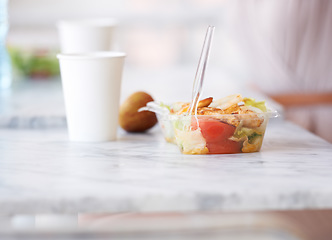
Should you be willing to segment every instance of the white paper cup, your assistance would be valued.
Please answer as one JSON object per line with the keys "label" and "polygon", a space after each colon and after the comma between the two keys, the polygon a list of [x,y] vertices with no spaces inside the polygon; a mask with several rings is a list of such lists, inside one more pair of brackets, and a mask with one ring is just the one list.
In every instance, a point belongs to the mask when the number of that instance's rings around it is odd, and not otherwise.
{"label": "white paper cup", "polygon": [[63,88],[66,111],[69,139],[73,141],[90,142],[111,141],[116,139],[118,123],[118,117],[120,97],[120,92],[125,53],[119,52],[92,52],[94,53],[76,54],[57,54],[59,60],[61,76]]}
{"label": "white paper cup", "polygon": [[57,25],[59,35],[60,45],[60,49],[62,53],[76,53],[81,52],[104,51],[111,51],[114,44],[114,30],[117,24],[114,19],[87,19],[85,20],[63,20],[58,22]]}

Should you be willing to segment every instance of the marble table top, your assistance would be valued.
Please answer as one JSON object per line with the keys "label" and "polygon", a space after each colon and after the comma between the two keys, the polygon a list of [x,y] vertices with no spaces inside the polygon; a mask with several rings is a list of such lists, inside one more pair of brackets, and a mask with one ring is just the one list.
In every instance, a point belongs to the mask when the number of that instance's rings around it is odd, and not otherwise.
{"label": "marble table top", "polygon": [[[279,118],[274,120],[269,124],[261,152],[247,154],[194,156],[182,155],[176,146],[165,142],[158,126],[144,134],[129,134],[119,129],[117,141],[104,143],[74,143],[67,140],[66,124],[60,80],[56,79],[48,82],[34,81],[18,84],[12,90],[0,92],[0,214],[72,213],[125,212],[161,212],[178,211],[182,212],[219,210],[224,211],[328,208],[332,208],[332,145],[300,128]],[[162,100],[176,101],[178,96],[190,100],[190,91],[183,91],[191,88],[192,77],[187,74],[192,71],[183,70],[179,72],[140,73],[126,70],[122,87],[122,100],[132,92],[143,89]],[[219,72],[214,72],[207,79],[204,91],[208,96],[223,96],[228,93],[240,92],[247,96],[251,96],[240,82],[232,86],[230,81],[221,82]],[[267,101],[280,111],[275,103]]]}
{"label": "marble table top", "polygon": [[287,209],[332,208],[332,145],[300,128],[290,123],[281,121],[272,122],[268,127],[261,153],[223,155],[182,155],[176,146],[165,142],[162,137],[158,125],[146,134],[129,134],[119,130],[117,141],[102,143],[76,143],[68,141],[66,129],[0,129],[0,214],[30,213],[125,212],[206,211],[219,210],[223,211]]}

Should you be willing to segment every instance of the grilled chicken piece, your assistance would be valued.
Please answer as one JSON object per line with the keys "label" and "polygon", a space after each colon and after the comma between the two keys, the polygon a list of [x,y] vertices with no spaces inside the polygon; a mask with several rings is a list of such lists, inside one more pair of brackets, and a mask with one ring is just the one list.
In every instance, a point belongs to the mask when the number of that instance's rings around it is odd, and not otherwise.
{"label": "grilled chicken piece", "polygon": [[208,107],[210,105],[213,100],[213,98],[211,97],[204,99],[200,101],[199,102],[197,107],[199,108]]}
{"label": "grilled chicken piece", "polygon": [[253,111],[249,109],[245,106],[241,106],[237,112],[237,114],[242,114],[238,116],[242,121],[243,125],[243,127],[254,128],[260,127],[264,120],[264,118],[260,117]]}
{"label": "grilled chicken piece", "polygon": [[213,118],[220,119],[220,120],[236,127],[240,124],[240,121],[236,115],[228,115],[230,114],[225,115],[225,111],[217,108],[205,107],[197,110],[197,114],[200,115],[204,115],[213,116]]}
{"label": "grilled chicken piece", "polygon": [[236,106],[241,102],[243,101],[243,97],[239,94],[235,94],[217,100],[213,102],[210,106],[210,107],[222,109],[222,110],[227,109],[235,105]]}
{"label": "grilled chicken piece", "polygon": [[[204,99],[198,102],[198,106],[196,107],[199,108],[208,107],[210,105],[213,100],[213,98],[211,97]],[[179,115],[187,112],[190,105],[190,103],[187,103],[183,104],[182,108],[178,111],[175,113]]]}
{"label": "grilled chicken piece", "polygon": [[[199,101],[197,111],[197,115],[208,115],[227,123],[232,125],[236,127],[242,122],[243,127],[254,128],[259,127],[263,123],[264,119],[258,116],[257,113],[246,106],[240,105],[239,104],[242,100],[242,95],[232,95],[222,99],[218,100],[217,99],[217,103],[212,103],[213,99],[212,97],[207,98]],[[184,103],[180,109],[174,113],[180,115],[187,112],[190,105],[190,103]],[[213,107],[216,105],[220,105],[224,108],[222,110],[218,107]]]}
{"label": "grilled chicken piece", "polygon": [[258,127],[263,123],[264,119],[260,117],[253,111],[249,109],[245,106],[232,106],[232,107],[228,109],[222,110],[218,108],[206,107],[197,109],[197,114],[200,115],[209,115],[221,120],[221,121],[226,122],[237,127],[240,123],[242,120],[243,127],[254,128]]}

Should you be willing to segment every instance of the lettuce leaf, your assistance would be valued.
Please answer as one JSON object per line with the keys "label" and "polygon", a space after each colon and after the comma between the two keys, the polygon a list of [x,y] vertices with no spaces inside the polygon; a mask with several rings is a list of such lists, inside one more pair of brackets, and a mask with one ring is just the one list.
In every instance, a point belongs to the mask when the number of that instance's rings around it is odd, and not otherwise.
{"label": "lettuce leaf", "polygon": [[262,134],[260,134],[256,132],[255,132],[249,136],[248,137],[248,141],[251,145],[252,144],[254,143],[256,138],[261,137],[262,137]]}
{"label": "lettuce leaf", "polygon": [[233,136],[234,137],[240,139],[244,137],[249,136],[255,133],[255,130],[251,129],[252,128],[248,128],[242,127],[241,126],[237,129],[236,130]]}
{"label": "lettuce leaf", "polygon": [[170,106],[165,104],[162,102],[160,102],[159,106],[160,104],[160,107],[168,109],[170,111],[171,111],[171,107]]}
{"label": "lettuce leaf", "polygon": [[206,146],[206,142],[199,129],[193,131],[191,130],[181,130],[175,129],[175,132],[177,141],[177,145],[181,148],[183,153],[188,154],[203,154],[208,153],[208,150]]}
{"label": "lettuce leaf", "polygon": [[247,127],[238,126],[238,127],[235,132],[231,139],[231,140],[236,141],[238,142],[247,140],[250,144],[251,143],[258,137],[262,137],[264,133],[262,132],[257,131],[257,129],[245,128]]}
{"label": "lettuce leaf", "polygon": [[174,128],[175,128],[179,130],[184,131],[182,130],[188,131],[190,130],[191,120],[191,116],[179,116],[173,120],[173,124]]}
{"label": "lettuce leaf", "polygon": [[264,112],[268,111],[267,110],[265,103],[265,101],[255,101],[255,99],[251,98],[244,98],[243,101],[245,105],[246,106],[250,106],[255,107],[259,109]]}

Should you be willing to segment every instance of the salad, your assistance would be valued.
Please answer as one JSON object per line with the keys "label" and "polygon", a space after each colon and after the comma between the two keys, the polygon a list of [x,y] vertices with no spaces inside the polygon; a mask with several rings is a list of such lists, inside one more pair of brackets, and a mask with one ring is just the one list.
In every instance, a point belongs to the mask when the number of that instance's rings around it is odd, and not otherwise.
{"label": "salad", "polygon": [[59,63],[55,56],[55,52],[51,50],[43,49],[24,50],[19,48],[11,47],[9,51],[11,58],[12,63],[15,71],[20,75],[31,78],[44,78],[58,76],[60,72]]}
{"label": "salad", "polygon": [[219,154],[242,153],[257,152],[261,148],[265,131],[269,118],[273,112],[267,109],[265,102],[243,97],[239,94],[229,96],[215,100],[211,97],[199,101],[196,111],[190,114],[188,112],[191,103],[178,102],[170,105],[166,105],[161,103],[150,102],[145,109],[156,112],[166,140],[178,145],[183,154]]}

